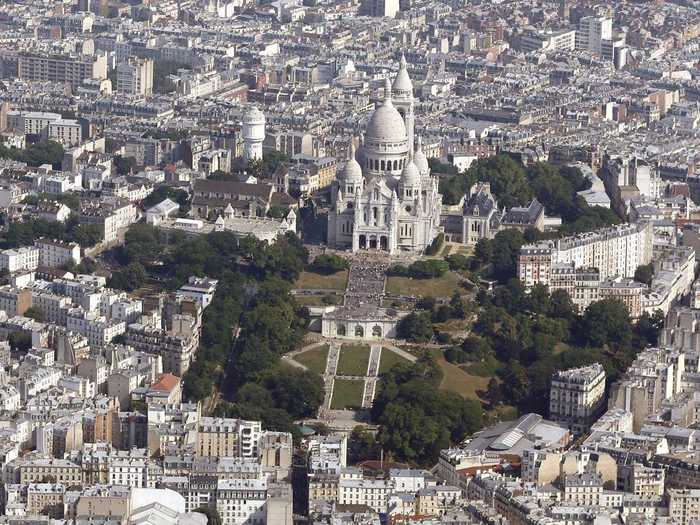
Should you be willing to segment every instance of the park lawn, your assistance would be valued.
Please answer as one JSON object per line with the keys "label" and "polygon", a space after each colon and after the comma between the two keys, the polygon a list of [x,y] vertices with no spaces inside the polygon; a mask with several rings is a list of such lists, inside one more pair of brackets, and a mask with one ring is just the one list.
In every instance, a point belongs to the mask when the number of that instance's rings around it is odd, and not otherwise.
{"label": "park lawn", "polygon": [[569,350],[570,348],[568,344],[561,342],[559,342],[554,346],[553,351],[553,355],[558,355],[563,353]]}
{"label": "park lawn", "polygon": [[386,292],[400,295],[425,297],[429,296],[434,297],[451,297],[455,291],[462,291],[459,276],[453,272],[446,272],[442,277],[429,279],[415,279],[408,277],[400,277],[394,276],[388,277],[386,285]]}
{"label": "park lawn", "polygon": [[490,377],[482,377],[470,374],[458,366],[446,361],[441,348],[434,348],[429,351],[435,359],[443,374],[443,377],[439,387],[442,390],[454,392],[466,399],[471,399],[480,400],[477,391],[486,391]]}
{"label": "park lawn", "polygon": [[380,360],[379,375],[387,372],[396,365],[409,363],[409,361],[395,352],[387,348],[383,348],[381,354]]}
{"label": "park lawn", "polygon": [[366,376],[370,353],[370,347],[367,345],[353,344],[344,344],[341,346],[336,375],[355,376]]}
{"label": "park lawn", "polygon": [[326,344],[303,352],[294,356],[294,360],[305,366],[312,371],[322,375],[326,369],[326,365],[329,348],[329,345]]}
{"label": "park lawn", "polygon": [[292,288],[299,289],[345,290],[348,278],[348,270],[341,270],[341,271],[328,275],[324,275],[303,270]]}
{"label": "park lawn", "polygon": [[331,409],[335,409],[337,410],[352,407],[361,407],[364,388],[364,381],[360,380],[351,380],[335,379],[331,403]]}
{"label": "park lawn", "polygon": [[509,405],[499,405],[499,406],[490,410],[486,412],[486,422],[489,424],[495,424],[502,421],[510,421],[514,420],[518,418],[518,411],[516,407]]}

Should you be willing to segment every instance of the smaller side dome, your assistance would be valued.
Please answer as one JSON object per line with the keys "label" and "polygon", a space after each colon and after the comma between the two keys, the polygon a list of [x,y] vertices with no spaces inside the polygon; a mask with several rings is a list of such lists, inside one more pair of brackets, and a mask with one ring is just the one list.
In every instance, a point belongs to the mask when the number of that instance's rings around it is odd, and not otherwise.
{"label": "smaller side dome", "polygon": [[427,174],[429,171],[429,165],[428,160],[425,154],[422,149],[422,139],[420,135],[418,136],[417,149],[414,157],[414,161],[419,170],[421,174]]}
{"label": "smaller side dome", "polygon": [[351,138],[348,150],[349,152],[347,161],[340,174],[340,179],[347,184],[357,184],[361,182],[363,177],[362,169],[355,157],[355,149],[353,140]]}
{"label": "smaller side dome", "polygon": [[405,165],[402,171],[401,176],[401,184],[405,187],[416,187],[420,185],[420,172],[413,159],[409,159]]}

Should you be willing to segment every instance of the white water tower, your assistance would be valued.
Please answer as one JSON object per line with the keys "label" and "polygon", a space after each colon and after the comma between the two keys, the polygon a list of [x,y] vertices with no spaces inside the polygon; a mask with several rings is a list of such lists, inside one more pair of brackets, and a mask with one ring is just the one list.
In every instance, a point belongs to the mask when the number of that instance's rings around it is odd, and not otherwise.
{"label": "white water tower", "polygon": [[244,143],[244,158],[246,161],[257,160],[262,160],[263,156],[263,142],[265,138],[265,116],[257,107],[253,107],[243,116],[242,132]]}

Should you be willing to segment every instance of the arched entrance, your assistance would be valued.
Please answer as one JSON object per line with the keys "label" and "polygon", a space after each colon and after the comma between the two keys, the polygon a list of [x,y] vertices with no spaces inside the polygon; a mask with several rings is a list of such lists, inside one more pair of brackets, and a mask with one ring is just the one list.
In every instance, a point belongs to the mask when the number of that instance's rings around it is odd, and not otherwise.
{"label": "arched entrance", "polygon": [[388,238],[385,236],[381,236],[380,239],[380,246],[381,250],[385,251],[389,251],[388,244]]}
{"label": "arched entrance", "polygon": [[367,247],[367,240],[365,235],[360,235],[359,238],[359,248],[362,249],[366,249]]}
{"label": "arched entrance", "polygon": [[378,249],[377,248],[377,241],[376,236],[371,236],[369,242],[369,249],[374,250]]}
{"label": "arched entrance", "polygon": [[357,325],[355,328],[355,336],[358,337],[364,337],[364,330],[362,326],[361,325]]}
{"label": "arched entrance", "polygon": [[375,325],[372,330],[372,333],[373,337],[380,338],[382,337],[382,330],[380,326],[379,325]]}
{"label": "arched entrance", "polygon": [[345,336],[346,334],[346,328],[344,324],[339,323],[336,328],[337,335],[341,336]]}

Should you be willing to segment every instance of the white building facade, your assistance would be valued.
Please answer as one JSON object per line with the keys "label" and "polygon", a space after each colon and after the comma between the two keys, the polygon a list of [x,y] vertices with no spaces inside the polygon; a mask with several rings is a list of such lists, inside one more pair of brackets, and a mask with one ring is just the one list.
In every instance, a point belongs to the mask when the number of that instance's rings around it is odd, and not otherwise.
{"label": "white building facade", "polygon": [[422,150],[420,140],[414,152],[414,111],[413,86],[407,72],[405,59],[402,58],[398,74],[393,84],[387,79],[384,91],[384,101],[374,112],[367,126],[362,146],[359,153],[361,164],[356,157],[353,143],[349,148],[349,157],[332,190],[333,207],[328,216],[328,244],[337,248],[351,248],[353,252],[360,250],[384,251],[390,253],[404,252],[421,253],[440,232],[440,216],[442,197],[438,192],[438,179],[430,174],[427,158]]}

